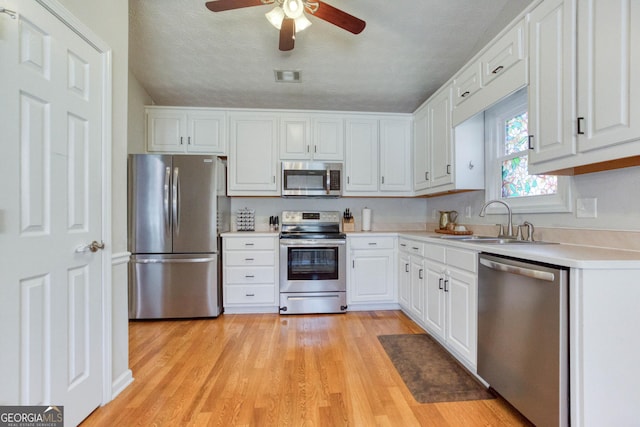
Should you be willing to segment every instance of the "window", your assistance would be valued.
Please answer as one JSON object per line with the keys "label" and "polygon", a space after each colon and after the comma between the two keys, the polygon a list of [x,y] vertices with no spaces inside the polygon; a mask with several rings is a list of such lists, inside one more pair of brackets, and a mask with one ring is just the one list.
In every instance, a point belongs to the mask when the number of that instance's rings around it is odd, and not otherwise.
{"label": "window", "polygon": [[486,164],[486,200],[501,199],[509,203],[514,212],[570,212],[570,181],[568,177],[560,177],[553,175],[529,175],[528,171],[529,135],[527,126],[528,122],[527,99],[526,89],[523,89],[485,112]]}

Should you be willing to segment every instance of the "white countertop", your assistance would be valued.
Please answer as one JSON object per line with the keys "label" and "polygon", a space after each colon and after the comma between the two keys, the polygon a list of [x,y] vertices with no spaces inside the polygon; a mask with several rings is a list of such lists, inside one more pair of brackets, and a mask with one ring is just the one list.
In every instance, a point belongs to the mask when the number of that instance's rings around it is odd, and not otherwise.
{"label": "white countertop", "polygon": [[279,236],[279,231],[230,231],[219,234],[224,238],[225,237],[275,237]]}
{"label": "white countertop", "polygon": [[502,255],[574,268],[589,269],[640,269],[640,252],[567,244],[509,244],[505,245],[457,241],[453,239],[442,238],[443,235],[432,232],[420,231],[405,231],[396,233],[400,236],[422,240],[428,242],[449,245],[455,247]]}

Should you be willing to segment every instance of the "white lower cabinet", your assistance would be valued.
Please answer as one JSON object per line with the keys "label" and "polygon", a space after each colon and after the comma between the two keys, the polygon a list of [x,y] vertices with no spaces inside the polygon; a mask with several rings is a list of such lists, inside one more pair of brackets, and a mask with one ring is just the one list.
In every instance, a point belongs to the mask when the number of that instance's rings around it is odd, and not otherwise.
{"label": "white lower cabinet", "polygon": [[365,237],[348,237],[347,242],[349,258],[347,263],[349,270],[347,277],[347,297],[350,310],[357,309],[365,310],[374,309],[397,308],[397,291],[395,269],[396,264],[395,237],[369,235]]}
{"label": "white lower cabinet", "polygon": [[278,249],[278,236],[248,236],[239,234],[230,236],[223,236],[223,302],[225,313],[278,312],[278,288],[279,280],[277,247]]}
{"label": "white lower cabinet", "polygon": [[477,350],[477,252],[408,239],[399,237],[399,269],[400,304],[403,311],[439,341],[473,372],[476,368]]}

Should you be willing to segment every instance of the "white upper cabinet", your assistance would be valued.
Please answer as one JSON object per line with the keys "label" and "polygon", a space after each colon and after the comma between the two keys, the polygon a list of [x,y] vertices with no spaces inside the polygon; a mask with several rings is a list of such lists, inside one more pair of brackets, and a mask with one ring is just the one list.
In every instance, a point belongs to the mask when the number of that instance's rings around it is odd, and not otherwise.
{"label": "white upper cabinet", "polygon": [[578,10],[578,144],[579,151],[587,151],[629,141],[640,139],[640,4],[637,0],[625,1],[599,0],[580,0]]}
{"label": "white upper cabinet", "polygon": [[411,118],[405,118],[381,119],[379,128],[380,136],[380,191],[385,192],[410,192],[412,189],[412,184],[411,177],[412,173],[411,162]]}
{"label": "white upper cabinet", "polygon": [[345,193],[352,192],[377,192],[378,188],[378,152],[379,148],[378,133],[378,120],[370,118],[350,118],[346,120],[346,151],[345,172],[346,178]]}
{"label": "white upper cabinet", "polygon": [[435,187],[451,183],[453,182],[452,173],[452,125],[451,118],[452,106],[451,102],[452,94],[452,90],[450,84],[432,98],[427,102],[428,126],[428,138],[431,149],[431,169],[430,186]]}
{"label": "white upper cabinet", "polygon": [[280,196],[280,186],[277,134],[278,135],[278,117],[268,113],[232,113],[229,120],[230,128],[230,141],[228,165],[228,196]]}
{"label": "white upper cabinet", "polygon": [[530,149],[529,162],[532,172],[536,170],[535,163],[576,154],[576,137],[574,124],[576,75],[575,64],[575,19],[576,7],[575,0],[545,0],[530,13],[529,48],[528,128],[530,135]]}
{"label": "white upper cabinet", "polygon": [[187,108],[146,107],[147,133],[147,148],[148,152],[188,153],[226,154],[226,112],[218,110]]}
{"label": "white upper cabinet", "polygon": [[414,141],[413,146],[413,169],[414,177],[413,181],[414,191],[418,192],[429,188],[430,160],[431,156],[428,141],[428,111],[425,105],[416,111],[414,118],[414,122],[413,126],[414,130],[413,137]]}
{"label": "white upper cabinet", "polygon": [[344,161],[344,121],[341,117],[323,116],[312,116],[312,123],[313,147],[313,158],[317,160],[340,161]]}
{"label": "white upper cabinet", "polygon": [[350,117],[345,120],[346,137],[345,142],[346,147],[345,154],[345,196],[373,196],[412,195],[411,148],[412,142],[411,133],[412,117],[386,116],[373,117],[367,116],[361,117]]}
{"label": "white upper cabinet", "polygon": [[639,164],[640,146],[640,12],[640,4],[634,1],[586,0],[546,0],[531,12],[530,42],[531,56],[529,97],[530,109],[529,125],[532,133],[530,172],[538,174],[547,173],[578,174]]}
{"label": "white upper cabinet", "polygon": [[527,27],[524,19],[519,19],[510,25],[473,60],[464,68],[453,77],[453,103],[454,107],[452,121],[454,126],[485,110],[503,98],[526,85],[528,81],[526,31]]}
{"label": "white upper cabinet", "polygon": [[280,159],[286,160],[344,161],[344,120],[340,117],[326,115],[302,114],[287,114],[281,117],[280,122]]}
{"label": "white upper cabinet", "polygon": [[306,116],[301,115],[299,116],[285,116],[280,119],[280,159],[309,159],[313,157],[313,151],[311,141],[311,120]]}
{"label": "white upper cabinet", "polygon": [[417,110],[414,120],[414,142],[413,146],[414,160],[414,194],[419,195],[436,194],[446,192],[480,189],[484,188],[484,123],[482,115],[477,115],[452,128],[452,85],[448,84],[442,88]]}

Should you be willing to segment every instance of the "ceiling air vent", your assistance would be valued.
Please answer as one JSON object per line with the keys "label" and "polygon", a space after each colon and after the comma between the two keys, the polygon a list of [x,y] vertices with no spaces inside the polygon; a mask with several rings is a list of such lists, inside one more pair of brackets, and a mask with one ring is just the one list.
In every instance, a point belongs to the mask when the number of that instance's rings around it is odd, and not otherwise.
{"label": "ceiling air vent", "polygon": [[275,82],[290,83],[301,83],[301,72],[292,70],[274,70],[275,78]]}

